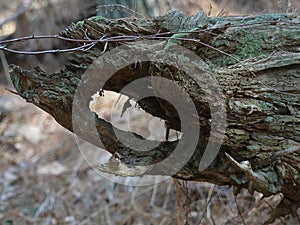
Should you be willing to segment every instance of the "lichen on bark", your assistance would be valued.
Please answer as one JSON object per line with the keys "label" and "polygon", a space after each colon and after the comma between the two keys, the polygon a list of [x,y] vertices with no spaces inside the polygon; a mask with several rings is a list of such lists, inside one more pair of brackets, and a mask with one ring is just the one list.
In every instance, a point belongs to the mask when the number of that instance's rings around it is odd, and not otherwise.
{"label": "lichen on bark", "polygon": [[[211,131],[209,102],[213,102],[214,94],[206,94],[216,87],[212,84],[205,89],[198,86],[195,81],[184,72],[173,66],[157,62],[144,61],[118,70],[105,85],[105,89],[118,92],[131,81],[144,77],[161,77],[173,80],[192,98],[200,118],[201,135],[195,152],[191,158],[174,176],[181,179],[212,182],[221,185],[230,185],[262,193],[266,196],[281,193],[290,201],[298,205],[300,198],[300,159],[299,155],[300,137],[300,25],[300,17],[296,14],[265,15],[242,17],[227,17],[207,18],[200,14],[191,18],[183,17],[181,13],[175,13],[149,20],[132,18],[108,20],[102,17],[93,17],[72,25],[59,35],[75,39],[88,39],[96,40],[106,37],[157,37],[163,37],[161,45],[149,46],[158,52],[177,44],[197,54],[201,59],[201,79],[211,76],[215,76],[222,90],[226,107],[226,132],[219,153],[211,165],[201,172],[198,167]],[[37,68],[28,72],[15,65],[11,66],[11,77],[17,91],[24,98],[49,113],[63,126],[73,132],[72,113],[76,89],[83,83],[82,76],[93,62],[104,53],[124,44],[123,40],[107,43],[99,42],[92,48],[86,51],[72,53],[72,59],[65,69],[53,74],[48,74]],[[111,153],[117,152],[121,158],[121,163],[131,168],[140,167],[136,175],[149,174],[162,174],[166,168],[155,169],[154,163],[168,157],[176,146],[176,142],[164,141],[151,151],[140,153],[123,146],[114,134],[112,125],[96,117],[96,130],[91,132],[91,124],[95,124],[95,116],[86,106],[75,120],[80,124],[79,135],[94,145],[99,145],[98,136]],[[147,98],[137,102],[144,110],[167,121],[169,128],[181,130],[180,117],[167,102],[157,98]],[[111,57],[102,62],[95,70],[116,65],[121,58]],[[144,52],[145,47],[126,44],[128,49]],[[180,54],[175,56],[181,62],[193,65]],[[91,96],[98,87],[96,82],[87,93]],[[81,42],[69,42],[71,47],[80,46]],[[134,93],[126,93],[130,97],[136,97]],[[119,170],[119,174],[127,174]],[[123,132],[125,136],[131,134]]]}

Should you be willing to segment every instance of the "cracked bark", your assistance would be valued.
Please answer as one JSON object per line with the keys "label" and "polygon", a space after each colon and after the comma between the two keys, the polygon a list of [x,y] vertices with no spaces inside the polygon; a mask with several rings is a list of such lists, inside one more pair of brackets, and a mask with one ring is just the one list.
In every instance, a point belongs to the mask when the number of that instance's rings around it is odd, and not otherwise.
{"label": "cracked bark", "polygon": [[[60,34],[66,37],[80,39],[88,37],[96,40],[106,35],[106,37],[136,35],[134,36],[151,35],[166,32],[194,31],[180,34],[169,33],[163,36],[184,37],[185,40],[180,39],[161,40],[160,43],[148,46],[127,44],[126,49],[143,53],[153,48],[157,54],[175,45],[179,45],[193,52],[202,59],[196,69],[203,84],[200,88],[187,73],[191,71],[182,71],[177,68],[160,62],[143,61],[117,70],[105,84],[103,89],[119,92],[133,80],[145,77],[161,77],[173,80],[192,98],[199,115],[199,123],[195,125],[189,123],[188,127],[200,126],[199,140],[193,156],[180,170],[175,172],[174,177],[187,180],[205,181],[221,185],[230,185],[240,188],[246,188],[250,191],[258,191],[267,196],[282,193],[286,200],[298,204],[300,197],[300,159],[299,155],[300,137],[300,52],[300,17],[296,14],[281,14],[239,17],[227,17],[207,18],[200,14],[187,19],[179,12],[174,12],[162,17],[147,20],[130,18],[111,20],[100,17],[93,17],[72,25]],[[167,158],[177,146],[179,141],[167,141],[159,143],[143,140],[143,144],[156,145],[151,151],[135,151],[123,145],[114,133],[113,129],[127,138],[134,136],[135,145],[139,145],[140,136],[113,128],[111,124],[95,116],[88,108],[89,97],[99,89],[99,84],[107,78],[102,78],[102,73],[108,73],[127,57],[121,54],[108,56],[97,64],[97,68],[87,69],[102,53],[105,43],[98,43],[95,47],[83,52],[75,52],[65,70],[50,75],[38,68],[30,71],[14,65],[10,67],[12,80],[19,95],[49,113],[64,127],[97,146],[103,146],[112,153],[117,152],[121,159],[120,163],[132,168],[140,168],[133,174],[124,172],[106,165],[102,168],[112,173],[127,175],[164,174],[173,166],[166,163],[164,167],[156,168],[154,164]],[[212,113],[226,113],[226,132],[218,155],[204,171],[198,169],[213,126],[217,127],[221,124],[211,124]],[[167,121],[170,129],[182,130],[182,125],[178,114],[170,104],[162,99],[153,97],[140,100],[139,105],[146,111]],[[214,90],[219,87],[222,91],[226,108],[224,109],[217,103]],[[106,52],[122,44],[121,42],[109,42]],[[184,62],[185,58],[180,55],[170,55],[176,61]],[[137,90],[123,93],[131,97],[136,97]],[[89,85],[83,92],[77,91],[87,81]],[[208,83],[209,76],[214,76],[218,83]],[[212,102],[216,102],[215,107],[221,111],[212,112],[211,106]],[[168,85],[160,88],[169,96]],[[73,42],[68,44],[75,47],[82,43]],[[193,65],[187,59],[184,65]],[[215,48],[233,55],[228,56]],[[194,42],[187,39],[196,39],[202,42]],[[150,85],[159,85],[150,80]],[[218,132],[214,140],[218,142]],[[82,75],[90,73],[86,78]]]}

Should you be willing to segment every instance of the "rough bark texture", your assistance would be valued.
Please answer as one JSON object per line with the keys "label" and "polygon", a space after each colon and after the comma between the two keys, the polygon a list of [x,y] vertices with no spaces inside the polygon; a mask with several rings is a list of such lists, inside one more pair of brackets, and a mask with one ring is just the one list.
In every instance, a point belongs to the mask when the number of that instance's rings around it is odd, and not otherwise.
{"label": "rough bark texture", "polygon": [[[226,109],[217,103],[214,91],[217,84],[204,82],[205,86],[199,87],[190,76],[186,76],[189,71],[182,71],[175,67],[158,62],[142,62],[119,69],[105,84],[104,89],[118,92],[131,81],[143,77],[165,77],[173,80],[183,88],[193,100],[199,115],[199,124],[189,126],[201,126],[196,150],[190,160],[173,176],[181,179],[211,182],[220,185],[231,185],[252,191],[257,190],[266,196],[282,193],[286,199],[297,204],[300,200],[300,159],[299,155],[300,133],[300,16],[296,14],[281,14],[240,17],[226,17],[208,18],[199,14],[193,17],[187,18],[180,12],[174,12],[165,16],[150,20],[130,18],[126,19],[108,20],[102,17],[90,18],[73,25],[60,34],[65,37],[80,39],[88,38],[95,40],[104,37],[156,35],[166,32],[162,37],[172,37],[149,47],[159,53],[175,45],[179,45],[194,52],[202,59],[199,74],[200,80],[213,75],[216,79],[224,97]],[[125,42],[124,41],[100,43],[87,51],[74,53],[73,58],[63,71],[53,74],[48,74],[37,68],[31,71],[26,71],[15,65],[11,65],[11,78],[20,96],[51,114],[61,125],[97,146],[101,146],[98,135],[107,150],[113,153],[117,152],[121,159],[121,164],[126,164],[129,168],[138,169],[134,174],[107,166],[106,170],[124,175],[163,174],[168,168],[155,168],[155,164],[171,154],[179,140],[162,142],[150,151],[134,151],[123,145],[113,133],[117,131],[128,138],[131,133],[118,130],[103,120],[97,118],[88,108],[89,97],[97,91],[102,80],[100,71],[108,71],[118,66],[121,61],[126,59],[126,55],[112,55],[98,63],[99,68],[90,71],[91,75],[87,77],[82,77],[88,67],[103,53],[103,49],[108,51]],[[218,128],[222,124],[211,124],[212,113],[226,113],[226,132],[219,153],[212,163],[203,171],[198,168],[213,126]],[[146,111],[167,121],[170,129],[182,130],[179,115],[170,104],[155,97],[139,100],[139,105]],[[133,49],[143,53],[148,46],[127,45],[128,50]],[[194,69],[190,60],[175,54],[176,61],[184,61]],[[75,91],[87,82],[92,83],[85,92]],[[219,112],[211,112],[211,102],[216,102],[214,106]],[[71,47],[80,46],[81,42],[72,42]],[[136,97],[134,92],[124,92],[130,97]],[[90,127],[96,123],[95,133]],[[143,138],[135,134],[135,141]],[[84,101],[76,102],[79,95]],[[218,131],[214,140],[218,142]],[[148,144],[156,144],[150,140]],[[168,90],[167,86],[161,88]],[[91,81],[86,79],[96,79]]]}

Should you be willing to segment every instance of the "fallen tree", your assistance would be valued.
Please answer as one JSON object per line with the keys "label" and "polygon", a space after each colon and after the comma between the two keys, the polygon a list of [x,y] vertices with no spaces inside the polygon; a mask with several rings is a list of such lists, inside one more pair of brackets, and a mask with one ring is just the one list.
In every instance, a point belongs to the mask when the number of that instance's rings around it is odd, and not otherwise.
{"label": "fallen tree", "polygon": [[[296,14],[281,14],[238,17],[223,17],[209,18],[200,14],[187,18],[180,12],[172,12],[167,15],[153,19],[139,18],[132,18],[108,20],[102,17],[93,17],[72,25],[55,37],[67,41],[69,49],[73,51],[71,60],[64,70],[50,75],[38,68],[29,71],[12,64],[10,68],[11,78],[19,95],[52,115],[59,124],[93,144],[104,148],[113,154],[117,160],[102,167],[105,171],[125,176],[136,175],[170,175],[179,179],[210,182],[220,185],[230,185],[239,188],[247,188],[250,192],[259,191],[265,196],[282,193],[284,197],[282,203],[269,222],[278,216],[296,212],[300,198],[300,159],[299,155],[300,141],[300,52],[300,16]],[[173,129],[183,132],[183,137],[177,140],[160,142],[145,140],[139,135],[117,129],[108,122],[96,116],[88,107],[92,95],[98,91],[102,94],[102,89],[121,93],[137,100],[139,106],[149,113],[166,120],[167,130]],[[155,146],[148,151],[132,149],[119,138],[130,139],[129,144],[140,149],[146,146]],[[150,78],[130,89],[123,88],[140,78]],[[198,115],[195,116],[187,106],[192,102]],[[183,104],[176,107],[171,104],[176,99]],[[177,89],[167,82],[163,78],[173,81]],[[120,165],[126,165],[130,170],[124,171]],[[141,93],[148,95],[141,99]],[[294,207],[280,207],[289,204]],[[181,110],[185,112],[182,118]],[[180,151],[176,150],[180,145]]]}

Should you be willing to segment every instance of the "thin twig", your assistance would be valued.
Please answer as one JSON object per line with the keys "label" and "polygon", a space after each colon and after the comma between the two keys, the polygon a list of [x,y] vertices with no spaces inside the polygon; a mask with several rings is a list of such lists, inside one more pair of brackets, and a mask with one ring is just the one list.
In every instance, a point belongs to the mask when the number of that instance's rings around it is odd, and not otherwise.
{"label": "thin twig", "polygon": [[[124,36],[117,36],[105,38],[105,34],[100,38],[96,40],[93,40],[89,38],[86,31],[84,31],[86,39],[75,39],[63,37],[59,35],[47,35],[35,36],[35,35],[17,38],[8,40],[0,41],[0,49],[5,51],[17,54],[32,55],[52,53],[62,53],[78,51],[87,51],[94,47],[98,43],[105,42],[105,44],[103,52],[105,52],[108,44],[108,42],[129,42],[143,40],[171,40],[188,41],[196,43],[204,46],[227,56],[234,60],[238,63],[242,65],[249,73],[260,81],[260,82],[271,90],[275,92],[283,94],[294,95],[294,94],[278,90],[270,86],[264,82],[258,79],[258,76],[252,71],[236,57],[217,48],[205,43],[198,39],[188,38],[172,37],[168,36],[180,33],[191,33],[208,32],[212,33],[213,30],[217,30],[222,28],[250,26],[257,25],[265,23],[269,23],[280,22],[278,19],[273,21],[262,21],[258,22],[235,25],[225,25],[222,27],[217,27],[199,30],[193,31],[171,31],[162,33],[158,33],[149,35],[142,35],[134,36],[136,35]],[[46,39],[51,38],[72,42],[84,43],[84,45],[75,48],[63,49],[52,50],[32,51],[31,52],[25,51],[14,50],[6,46],[7,44],[15,42],[32,40],[33,39]],[[284,21],[285,23],[289,23],[298,24],[298,23]],[[220,37],[224,38],[223,36]]]}
{"label": "thin twig", "polygon": [[[275,21],[263,21],[245,24],[233,25],[225,25],[222,27],[215,27],[204,29],[189,31],[170,31],[161,33],[159,32],[155,34],[142,36],[118,36],[110,37],[109,39],[105,39],[101,38],[99,40],[107,41],[111,41],[114,39],[118,39],[115,41],[120,41],[120,39],[124,38],[128,39],[133,40],[140,37],[141,38],[147,38],[172,35],[177,34],[186,33],[190,33],[211,32],[215,30],[218,30],[222,28],[229,28],[249,26],[262,24],[267,23],[271,24],[276,22],[280,22],[277,20],[273,20]],[[4,45],[10,43],[22,41],[24,41],[36,39],[57,39],[72,42],[86,42],[84,43],[93,42],[97,40],[76,39],[64,37],[60,35],[31,35],[29,36],[15,38],[7,40],[4,40],[0,41],[0,45]],[[284,21],[285,23],[292,24],[300,24],[294,22],[288,21]],[[169,37],[164,37],[167,38]]]}
{"label": "thin twig", "polygon": [[[266,204],[271,210],[269,211],[273,211],[274,209],[274,207],[265,199],[262,200],[266,203]],[[280,221],[283,225],[286,224],[280,216],[279,218],[276,219],[279,219]]]}
{"label": "thin twig", "polygon": [[89,49],[90,49],[90,47],[95,45],[95,43],[91,43],[89,44],[85,44],[85,45],[73,48],[62,49],[52,50],[33,51],[23,51],[15,50],[8,48],[5,46],[0,46],[0,50],[3,50],[9,52],[18,54],[31,55],[45,54],[52,53],[62,53],[78,51],[85,51]]}
{"label": "thin twig", "polygon": [[13,86],[12,82],[10,78],[9,72],[9,68],[7,60],[5,56],[5,55],[1,49],[0,51],[0,57],[3,69],[7,82],[7,87],[12,88],[13,88]]}
{"label": "thin twig", "polygon": [[239,206],[237,202],[236,196],[234,194],[234,200],[236,207],[238,213],[242,221],[242,224],[245,225],[246,225],[245,221],[242,215],[242,213]]}
{"label": "thin twig", "polygon": [[203,212],[201,217],[199,221],[199,223],[200,225],[203,219],[204,219],[205,213],[206,212],[209,205],[213,197],[213,193],[216,187],[216,185],[213,185],[212,188],[208,194],[208,196],[206,204],[204,210],[200,210]]}

